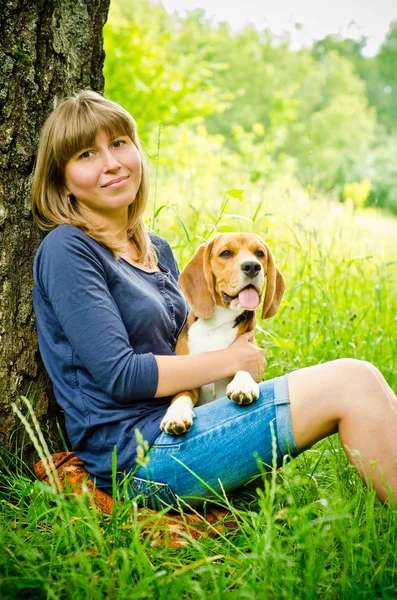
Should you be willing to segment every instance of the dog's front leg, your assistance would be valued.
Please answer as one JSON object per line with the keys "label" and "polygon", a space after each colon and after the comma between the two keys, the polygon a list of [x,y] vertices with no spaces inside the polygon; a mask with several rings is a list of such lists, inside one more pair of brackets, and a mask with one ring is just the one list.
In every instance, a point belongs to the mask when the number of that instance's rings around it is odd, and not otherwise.
{"label": "dog's front leg", "polygon": [[240,405],[249,404],[258,399],[259,395],[259,386],[248,372],[242,371],[238,371],[226,389],[226,394],[229,399]]}
{"label": "dog's front leg", "polygon": [[191,427],[195,416],[193,408],[197,401],[199,393],[198,389],[190,391],[182,392],[174,397],[159,427],[166,433],[172,435],[179,435],[188,431]]}

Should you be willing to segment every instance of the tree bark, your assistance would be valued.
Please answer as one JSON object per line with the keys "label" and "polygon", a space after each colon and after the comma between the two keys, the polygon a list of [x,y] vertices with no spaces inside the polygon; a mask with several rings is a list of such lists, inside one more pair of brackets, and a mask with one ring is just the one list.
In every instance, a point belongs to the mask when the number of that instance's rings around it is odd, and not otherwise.
{"label": "tree bark", "polygon": [[60,99],[80,89],[89,88],[102,93],[104,84],[102,70],[104,59],[102,29],[107,17],[110,0],[0,0],[0,95],[0,446],[10,450],[20,449],[22,428],[11,407],[12,401],[21,406],[20,395],[27,395],[32,402],[38,420],[53,441],[53,449],[57,448],[57,431],[55,427],[55,403],[51,386],[39,357],[31,296],[33,284],[32,269],[34,254],[43,236],[33,222],[30,207],[30,187],[40,129],[46,117]]}

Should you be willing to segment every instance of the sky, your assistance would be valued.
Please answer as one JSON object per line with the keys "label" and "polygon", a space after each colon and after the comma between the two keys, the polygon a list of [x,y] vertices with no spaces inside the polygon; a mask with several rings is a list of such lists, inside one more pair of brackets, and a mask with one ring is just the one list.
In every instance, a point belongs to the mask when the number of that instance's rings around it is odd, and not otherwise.
{"label": "sky", "polygon": [[[260,29],[269,28],[277,35],[289,33],[293,49],[297,49],[303,45],[308,45],[315,39],[320,39],[331,33],[356,39],[362,34],[370,38],[363,54],[370,56],[376,54],[386,35],[391,22],[397,19],[397,0],[233,0],[161,0],[165,8],[170,13],[176,10],[183,14],[185,10],[192,10],[199,7],[204,8],[208,15],[214,18],[214,22],[228,21],[232,30],[236,31],[248,23],[252,23]],[[295,23],[301,24],[303,28],[297,29]]]}

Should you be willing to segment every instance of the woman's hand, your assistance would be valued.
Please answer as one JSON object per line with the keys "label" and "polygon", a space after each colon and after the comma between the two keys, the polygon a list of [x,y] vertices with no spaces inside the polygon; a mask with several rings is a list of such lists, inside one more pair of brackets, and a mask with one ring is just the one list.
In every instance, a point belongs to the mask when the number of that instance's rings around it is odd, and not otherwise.
{"label": "woman's hand", "polygon": [[240,370],[248,372],[256,382],[259,382],[262,378],[267,363],[264,357],[264,353],[263,349],[256,346],[251,343],[254,338],[254,331],[249,331],[238,337],[234,343],[230,346],[228,350],[233,353],[232,358],[236,365],[236,372]]}
{"label": "woman's hand", "polygon": [[264,356],[263,349],[259,348],[251,343],[253,339],[253,332],[247,332],[242,335],[227,349],[204,352],[194,355],[184,355],[170,356],[156,355],[155,358],[157,362],[159,375],[156,397],[171,395],[187,390],[191,390],[227,377],[234,377],[238,371],[246,371],[251,375],[255,382],[259,382],[262,378],[266,363]]}

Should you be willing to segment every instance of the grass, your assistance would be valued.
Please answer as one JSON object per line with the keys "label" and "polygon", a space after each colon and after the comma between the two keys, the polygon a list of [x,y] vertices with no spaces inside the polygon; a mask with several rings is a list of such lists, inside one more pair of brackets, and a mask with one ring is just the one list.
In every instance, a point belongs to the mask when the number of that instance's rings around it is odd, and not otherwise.
{"label": "grass", "polygon": [[[380,506],[372,491],[365,489],[346,459],[336,435],[316,445],[277,472],[261,476],[263,490],[244,489],[219,502],[229,508],[238,526],[221,535],[194,540],[186,536],[186,546],[179,548],[153,543],[153,532],[158,526],[156,517],[139,518],[135,505],[116,504],[112,517],[90,508],[86,497],[76,498],[58,494],[21,467],[20,456],[3,452],[0,479],[1,504],[0,591],[1,599],[78,599],[261,598],[378,598],[388,600],[397,594],[396,546],[397,534],[397,512]],[[349,207],[311,196],[289,180],[280,181],[265,189],[247,186],[242,201],[223,192],[239,185],[238,174],[229,180],[189,182],[192,202],[187,201],[183,188],[172,176],[167,179],[159,169],[157,214],[153,226],[171,242],[181,266],[187,261],[195,248],[214,228],[253,231],[265,237],[287,282],[286,299],[279,314],[273,320],[261,322],[256,337],[266,352],[269,378],[300,367],[346,356],[372,361],[383,373],[395,390],[397,366],[396,220],[371,211],[353,212]]]}

